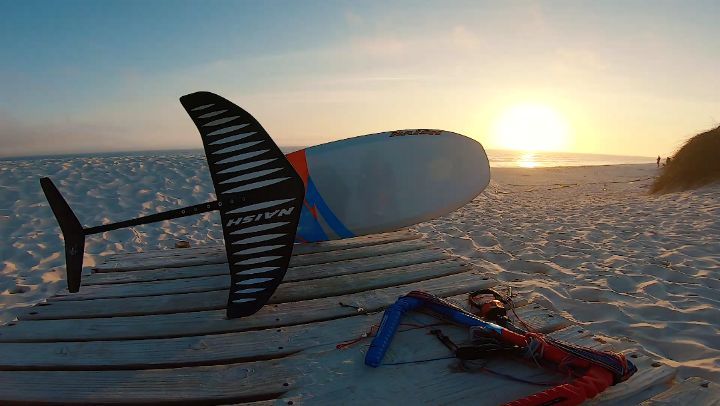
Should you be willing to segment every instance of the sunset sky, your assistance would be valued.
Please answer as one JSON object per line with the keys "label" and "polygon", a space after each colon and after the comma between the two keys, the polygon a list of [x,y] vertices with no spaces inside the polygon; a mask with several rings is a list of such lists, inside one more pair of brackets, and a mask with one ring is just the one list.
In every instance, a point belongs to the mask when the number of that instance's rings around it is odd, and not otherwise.
{"label": "sunset sky", "polygon": [[92,151],[202,148],[199,136],[177,100],[182,95],[202,89],[217,92],[253,113],[280,145],[309,145],[363,134],[403,128],[441,128],[477,138],[485,147],[651,156],[671,154],[687,137],[720,124],[720,1],[416,1],[0,1],[0,156],[88,152]]}

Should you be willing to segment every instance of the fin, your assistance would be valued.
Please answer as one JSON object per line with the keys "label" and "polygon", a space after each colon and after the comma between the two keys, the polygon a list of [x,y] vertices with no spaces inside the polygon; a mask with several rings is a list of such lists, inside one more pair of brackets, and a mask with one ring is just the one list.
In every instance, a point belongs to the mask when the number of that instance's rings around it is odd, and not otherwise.
{"label": "fin", "polygon": [[80,287],[81,281],[82,266],[84,253],[85,233],[83,228],[76,216],[57,188],[49,178],[44,177],[40,179],[41,187],[63,234],[66,260],[66,271],[68,288],[70,292],[78,292]]}
{"label": "fin", "polygon": [[192,119],[200,133],[218,202],[231,278],[227,309],[228,318],[243,317],[257,312],[270,298],[282,280],[289,265],[305,192],[303,181],[270,136],[250,114],[226,99],[209,92],[197,92],[180,98],[181,103]]}

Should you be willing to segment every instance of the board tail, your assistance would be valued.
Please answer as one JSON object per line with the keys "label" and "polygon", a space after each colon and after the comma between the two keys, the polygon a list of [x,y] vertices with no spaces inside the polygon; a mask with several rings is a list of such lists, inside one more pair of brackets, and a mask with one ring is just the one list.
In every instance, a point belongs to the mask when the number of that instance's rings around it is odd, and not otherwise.
{"label": "board tail", "polygon": [[66,263],[66,268],[68,288],[70,292],[78,292],[80,288],[85,239],[85,231],[76,216],[55,185],[49,178],[44,177],[40,179],[41,187],[50,205],[52,211],[60,227],[64,240]]}
{"label": "board tail", "polygon": [[282,280],[289,265],[305,192],[303,182],[279,148],[254,117],[230,101],[210,92],[198,92],[181,97],[180,101],[200,132],[213,184],[216,192],[222,225],[227,257],[231,275],[231,285],[228,300],[227,315],[230,319],[255,313],[268,301]]}

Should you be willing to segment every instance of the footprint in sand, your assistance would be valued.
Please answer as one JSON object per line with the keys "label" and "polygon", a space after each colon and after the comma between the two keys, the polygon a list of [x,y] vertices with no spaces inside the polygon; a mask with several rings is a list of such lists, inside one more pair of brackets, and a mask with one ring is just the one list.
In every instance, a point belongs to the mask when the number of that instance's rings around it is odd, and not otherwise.
{"label": "footprint in sand", "polygon": [[480,247],[493,247],[499,245],[499,241],[497,239],[492,233],[486,231],[481,233],[473,233],[470,235],[475,244]]}
{"label": "footprint in sand", "polygon": [[506,268],[510,271],[518,271],[526,273],[537,273],[547,275],[556,271],[549,265],[544,263],[532,261],[522,260],[514,260],[507,263]]}
{"label": "footprint in sand", "polygon": [[21,285],[19,284],[14,287],[11,288],[7,291],[11,294],[19,294],[28,292],[30,289],[30,287],[26,285]]}
{"label": "footprint in sand", "polygon": [[451,237],[449,243],[453,248],[453,252],[457,255],[465,257],[477,257],[479,254],[478,248],[473,241],[473,240],[468,237],[463,236],[461,237]]}

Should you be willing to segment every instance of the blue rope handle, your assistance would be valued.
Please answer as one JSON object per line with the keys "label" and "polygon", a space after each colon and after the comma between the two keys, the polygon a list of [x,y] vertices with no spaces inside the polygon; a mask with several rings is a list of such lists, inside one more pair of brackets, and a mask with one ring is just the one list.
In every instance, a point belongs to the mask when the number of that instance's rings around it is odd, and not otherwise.
{"label": "blue rope handle", "polygon": [[385,310],[379,329],[368,350],[365,357],[365,364],[372,367],[379,367],[400,324],[401,318],[407,311],[415,309],[424,303],[421,299],[410,297],[402,297],[392,305]]}

